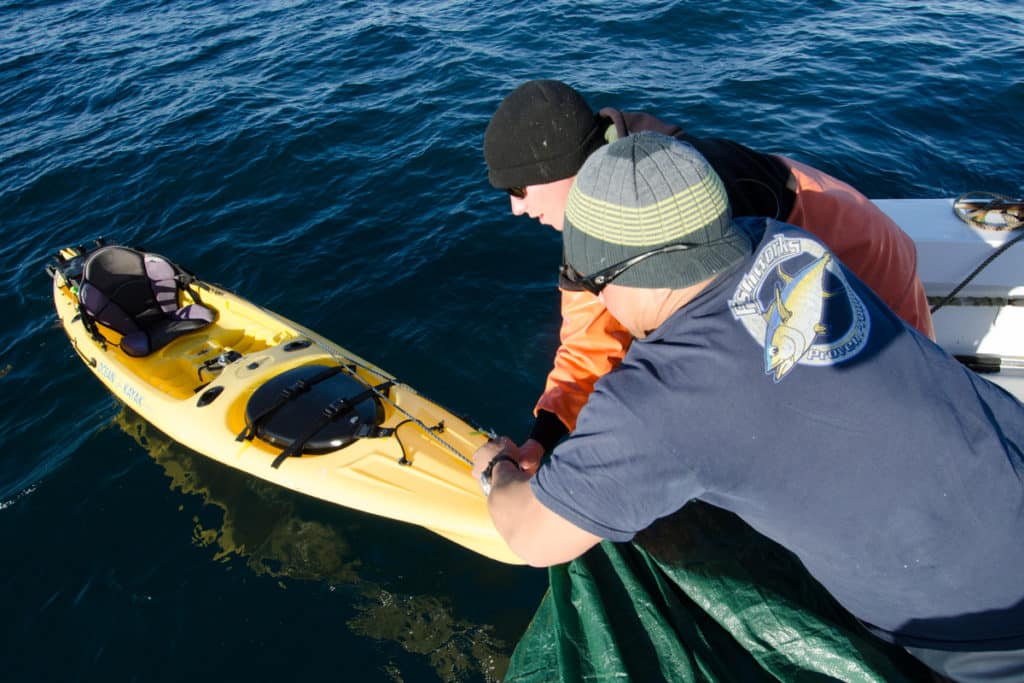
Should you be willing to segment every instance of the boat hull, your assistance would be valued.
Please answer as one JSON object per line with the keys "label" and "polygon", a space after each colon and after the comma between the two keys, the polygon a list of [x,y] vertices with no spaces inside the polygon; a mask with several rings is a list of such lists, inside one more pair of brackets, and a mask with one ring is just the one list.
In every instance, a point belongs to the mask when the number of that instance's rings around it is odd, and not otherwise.
{"label": "boat hull", "polygon": [[[994,254],[1009,241],[1017,237],[1020,231],[984,229],[964,222],[954,213],[954,198],[930,198],[926,199],[875,199],[875,204],[894,220],[913,240],[917,249],[918,273],[930,302],[941,307],[933,313],[936,341],[948,352],[958,357],[984,377],[1024,400],[1024,352],[1021,341],[1024,337],[1024,286],[1022,260],[1024,244],[1015,244],[999,255]],[[959,287],[975,270],[994,256],[964,287]],[[952,300],[946,301],[948,295],[959,288]]]}

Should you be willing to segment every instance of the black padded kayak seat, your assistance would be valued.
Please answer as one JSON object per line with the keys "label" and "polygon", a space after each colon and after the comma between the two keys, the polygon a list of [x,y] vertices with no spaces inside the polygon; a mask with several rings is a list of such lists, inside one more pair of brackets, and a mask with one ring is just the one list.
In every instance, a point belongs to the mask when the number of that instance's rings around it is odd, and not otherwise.
{"label": "black padded kayak seat", "polygon": [[162,256],[120,246],[104,246],[89,254],[83,265],[79,299],[84,314],[121,334],[120,348],[129,356],[142,357],[158,350],[183,335],[206,327],[215,319],[215,312],[198,303],[182,306],[180,293],[186,286],[187,274]]}
{"label": "black padded kayak seat", "polygon": [[[251,396],[246,407],[246,423],[254,428],[255,436],[275,446],[287,449],[299,440],[305,440],[300,453],[321,454],[347,446],[383,420],[384,411],[378,398],[367,386],[345,372],[330,373],[332,366],[318,364],[297,367],[277,375],[260,386]],[[338,414],[327,420],[324,416],[332,410]]]}

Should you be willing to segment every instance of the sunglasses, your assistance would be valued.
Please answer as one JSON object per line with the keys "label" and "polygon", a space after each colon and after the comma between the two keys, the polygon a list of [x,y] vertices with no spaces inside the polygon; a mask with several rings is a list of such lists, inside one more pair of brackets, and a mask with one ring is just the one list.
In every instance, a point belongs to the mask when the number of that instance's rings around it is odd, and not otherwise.
{"label": "sunglasses", "polygon": [[598,271],[588,276],[584,276],[567,263],[563,263],[560,269],[560,273],[567,281],[580,287],[596,296],[609,284],[633,266],[647,259],[657,255],[687,250],[700,245],[688,243],[672,243],[637,255]]}
{"label": "sunglasses", "polygon": [[505,188],[510,196],[520,199],[524,199],[526,196],[526,188],[522,186],[513,186]]}

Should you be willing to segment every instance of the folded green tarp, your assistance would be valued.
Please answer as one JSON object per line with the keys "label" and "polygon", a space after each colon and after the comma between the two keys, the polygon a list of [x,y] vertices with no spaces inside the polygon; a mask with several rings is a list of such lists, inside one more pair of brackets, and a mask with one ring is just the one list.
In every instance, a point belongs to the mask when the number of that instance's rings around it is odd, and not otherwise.
{"label": "folded green tarp", "polygon": [[511,660],[505,683],[550,683],[556,681],[851,681],[934,681],[928,670],[901,649],[876,639],[831,598],[792,554],[754,531],[734,515],[701,503],[692,503],[673,516],[660,521],[629,544],[602,543],[577,560],[550,569],[550,587]]}

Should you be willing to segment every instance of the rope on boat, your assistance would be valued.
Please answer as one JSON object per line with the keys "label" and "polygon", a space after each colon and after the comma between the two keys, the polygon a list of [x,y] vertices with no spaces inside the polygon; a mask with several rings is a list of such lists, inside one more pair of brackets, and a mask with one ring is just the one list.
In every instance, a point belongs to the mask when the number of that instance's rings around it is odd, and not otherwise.
{"label": "rope on boat", "polygon": [[[415,424],[464,463],[473,466],[473,461],[465,456],[455,447],[439,436],[436,427],[430,427],[392,399],[355,373],[351,375],[380,398],[392,406],[406,418],[408,422]],[[351,364],[369,373],[380,375],[381,370],[370,367],[349,356],[335,348],[329,348],[312,336],[303,336],[338,362],[343,364]],[[286,319],[270,310],[260,307],[267,314],[284,323],[291,324]],[[411,387],[395,380],[391,386],[401,386],[413,391]]]}
{"label": "rope on boat", "polygon": [[[954,203],[954,213],[963,221],[980,228],[1004,231],[1020,229],[1024,224],[1021,218],[1024,214],[1024,200],[1011,198],[991,193],[970,192],[960,196]],[[930,312],[934,313],[954,299],[956,295],[996,258],[1024,237],[1024,230],[1003,243],[990,254],[947,295],[930,308]],[[1000,220],[993,218],[996,214]]]}

